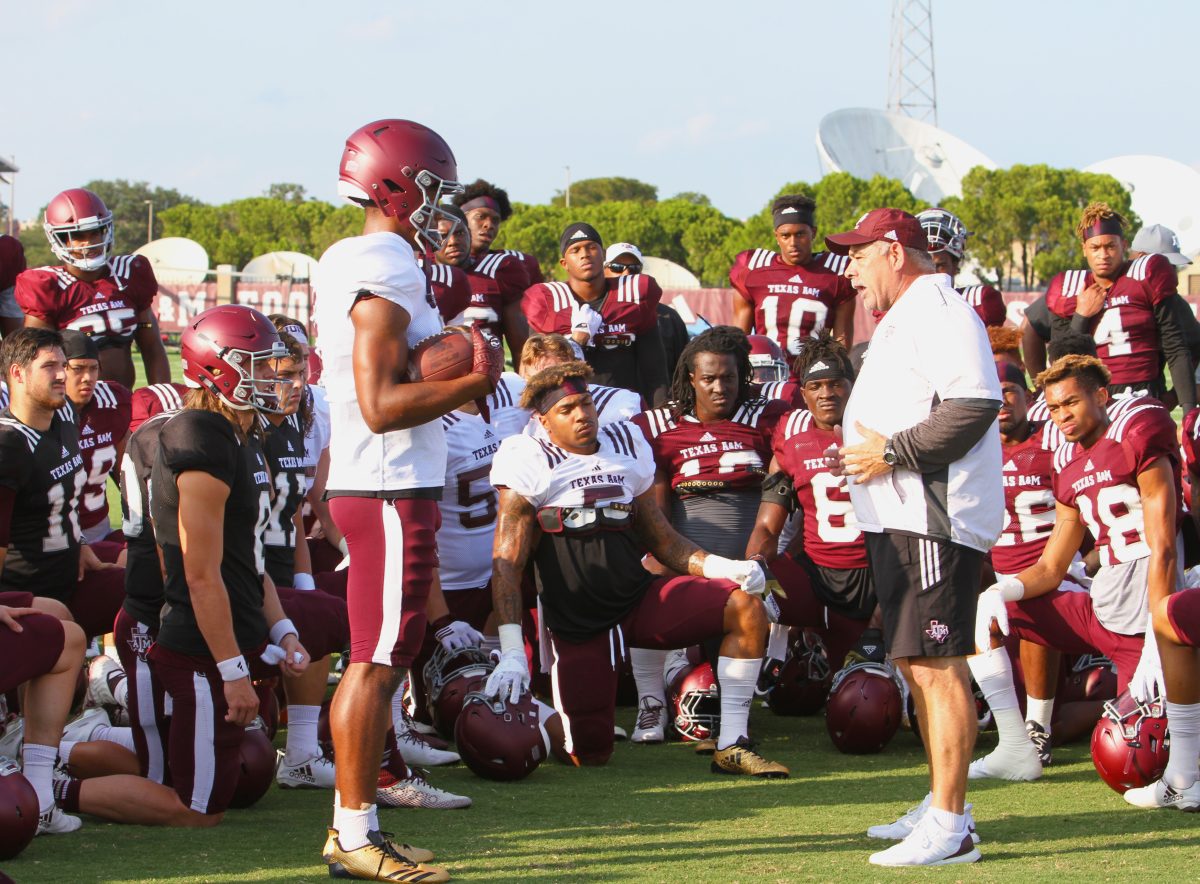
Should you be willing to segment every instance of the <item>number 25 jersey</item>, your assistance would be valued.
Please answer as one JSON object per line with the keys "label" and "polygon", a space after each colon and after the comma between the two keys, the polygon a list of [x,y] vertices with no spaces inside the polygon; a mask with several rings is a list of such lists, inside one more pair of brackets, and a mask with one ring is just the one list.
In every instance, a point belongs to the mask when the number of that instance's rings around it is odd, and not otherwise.
{"label": "number 25 jersey", "polygon": [[144,256],[125,255],[113,257],[109,262],[107,274],[94,281],[79,280],[62,267],[44,267],[27,270],[17,277],[14,296],[24,313],[38,318],[59,329],[73,328],[83,332],[94,340],[100,348],[130,345],[137,326],[137,315],[151,307],[157,292],[157,282],[149,262]]}

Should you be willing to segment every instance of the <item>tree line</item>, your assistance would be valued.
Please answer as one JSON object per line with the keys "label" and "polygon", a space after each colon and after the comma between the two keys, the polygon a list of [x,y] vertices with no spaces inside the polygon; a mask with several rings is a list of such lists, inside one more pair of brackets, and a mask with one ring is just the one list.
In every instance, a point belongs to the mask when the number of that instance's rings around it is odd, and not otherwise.
{"label": "tree line", "polygon": [[[775,248],[769,206],[777,195],[800,192],[816,199],[818,234],[848,229],[869,209],[887,205],[915,212],[927,207],[898,181],[879,176],[866,180],[835,172],[813,183],[798,181],[784,185],[751,217],[741,221],[721,213],[702,193],[688,192],[660,200],[655,186],[629,178],[590,178],[572,184],[569,209],[561,191],[546,204],[514,203],[514,214],[503,226],[495,247],[519,249],[537,256],[549,278],[562,277],[557,250],[559,234],[568,223],[582,220],[593,224],[609,242],[635,242],[644,253],[668,259],[688,268],[707,286],[728,286],[727,272],[737,252],[754,247]],[[984,280],[1005,288],[1034,289],[1060,271],[1084,265],[1075,228],[1081,208],[1093,200],[1104,200],[1138,226],[1130,207],[1130,194],[1111,176],[1033,165],[996,170],[972,169],[963,180],[963,197],[946,199],[942,206],[960,215],[972,234],[966,245]],[[87,182],[115,214],[117,252],[129,252],[146,242],[150,201],[154,206],[153,237],[183,236],[203,244],[213,265],[229,263],[240,269],[254,256],[277,250],[293,250],[319,257],[333,242],[361,231],[361,210],[351,205],[337,206],[309,197],[301,184],[274,183],[264,194],[212,206],[174,190],[117,180]],[[40,228],[21,230],[30,267],[54,262]]]}

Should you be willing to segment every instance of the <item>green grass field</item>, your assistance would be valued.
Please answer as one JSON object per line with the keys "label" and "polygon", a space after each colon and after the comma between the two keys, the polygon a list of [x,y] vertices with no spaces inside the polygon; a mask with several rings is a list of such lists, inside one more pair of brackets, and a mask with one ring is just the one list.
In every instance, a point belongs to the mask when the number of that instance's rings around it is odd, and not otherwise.
{"label": "green grass field", "polygon": [[[924,795],[923,756],[914,736],[902,731],[880,756],[841,756],[828,741],[822,716],[783,719],[758,709],[751,720],[765,754],[790,765],[793,777],[785,781],[746,781],[709,774],[708,763],[682,744],[648,747],[619,744],[610,765],[600,769],[572,769],[549,761],[523,782],[503,784],[478,779],[461,765],[432,772],[434,783],[475,798],[473,808],[456,811],[382,810],[383,827],[436,852],[458,881],[778,882],[789,881],[970,880],[1122,881],[1143,870],[1165,881],[1197,880],[1200,855],[1200,818],[1190,814],[1133,810],[1097,778],[1085,744],[1061,748],[1043,780],[1033,784],[981,783],[971,789],[984,861],[951,869],[897,872],[869,866],[867,856],[884,844],[865,837],[866,826],[894,818]],[[116,826],[89,819],[81,833],[37,840],[16,860],[0,865],[15,881],[294,882],[329,880],[319,856],[330,814],[332,793],[274,789],[254,808],[231,812],[217,829],[202,831],[176,831]],[[631,726],[633,709],[623,709],[617,720]],[[980,747],[990,750],[996,735],[984,735]]]}

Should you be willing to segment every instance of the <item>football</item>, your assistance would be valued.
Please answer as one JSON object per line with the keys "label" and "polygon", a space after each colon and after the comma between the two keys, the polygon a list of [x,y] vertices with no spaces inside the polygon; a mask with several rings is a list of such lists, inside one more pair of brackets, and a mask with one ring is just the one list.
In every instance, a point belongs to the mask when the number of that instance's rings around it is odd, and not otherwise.
{"label": "football", "polygon": [[473,347],[471,339],[458,332],[440,332],[419,342],[410,356],[410,373],[413,380],[434,381],[452,380],[469,374],[473,366]]}

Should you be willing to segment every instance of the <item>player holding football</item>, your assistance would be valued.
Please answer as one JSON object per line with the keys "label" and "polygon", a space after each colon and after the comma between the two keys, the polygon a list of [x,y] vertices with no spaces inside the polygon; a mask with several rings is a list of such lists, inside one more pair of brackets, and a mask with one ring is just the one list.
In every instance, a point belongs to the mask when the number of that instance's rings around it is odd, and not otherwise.
{"label": "player holding football", "polygon": [[170,369],[153,306],[158,284],[147,258],[135,255],[110,255],[114,230],[113,215],[94,192],[77,187],[58,194],[46,207],[44,228],[53,253],[63,262],[60,266],[29,269],[16,278],[15,299],[25,315],[25,326],[54,329],[76,328],[94,339],[101,351],[101,379],[114,381],[132,389],[136,379],[130,348],[135,342],[141,352],[148,383],[170,382]]}
{"label": "player holding football", "polygon": [[[1161,680],[1155,643],[1142,640],[1148,613],[1148,591],[1163,600],[1176,588],[1176,545],[1179,517],[1179,459],[1175,424],[1160,403],[1150,398],[1131,399],[1108,411],[1110,372],[1097,358],[1066,355],[1039,376],[1052,420],[1066,441],[1055,451],[1052,469],[1055,510],[1054,527],[1037,561],[1014,576],[1002,577],[979,596],[975,641],[981,653],[970,661],[972,672],[994,710],[1001,739],[996,751],[971,764],[971,778],[996,777],[1025,781],[1040,777],[1042,764],[1019,716],[1007,655],[993,650],[1007,633],[1068,653],[1101,653],[1116,665],[1119,693],[1127,687],[1138,700],[1154,700]],[[1101,564],[1088,593],[1067,591],[1062,583],[1087,531],[1094,538]]]}
{"label": "player holding football", "polygon": [[753,249],[738,253],[729,274],[731,284],[738,294],[734,299],[734,324],[747,333],[754,331],[774,339],[791,360],[800,354],[804,340],[829,326],[848,347],[852,346],[856,301],[855,292],[843,275],[847,258],[828,252],[812,252],[817,227],[815,218],[816,204],[811,198],[801,195],[783,195],[774,200],[771,210],[774,233],[780,251]]}
{"label": "player holding football", "polygon": [[[930,256],[933,260],[935,271],[949,275],[952,286],[960,270],[965,251],[966,239],[970,234],[961,220],[955,215],[941,208],[930,208],[915,215],[928,236]],[[989,285],[974,285],[955,288],[973,308],[988,328],[1003,326],[1006,320],[1006,307],[1001,292]]]}
{"label": "player holding football", "polygon": [[[623,422],[601,429],[586,386],[591,370],[580,361],[550,368],[529,379],[521,403],[536,410],[549,440],[520,435],[505,439],[495,456],[491,480],[500,493],[492,585],[501,645],[500,661],[485,685],[485,694],[515,702],[530,684],[521,629],[521,581],[527,565],[533,562],[550,646],[555,705],[563,719],[566,750],[578,764],[603,765],[612,753],[616,671],[628,647],[672,649],[723,636],[715,669],[722,679],[721,726],[712,771],[772,778],[788,776],[787,768],[759,756],[746,736],[748,714],[761,662],[768,618],[758,596],[765,591],[765,577],[758,563],[732,560],[706,552],[671,528],[653,495],[654,461],[648,446],[635,427]],[[666,566],[687,577],[655,578],[641,567],[642,550],[648,549]]]}
{"label": "player holding football", "polygon": [[502,347],[473,328],[474,362],[471,372],[454,380],[410,381],[408,356],[418,342],[441,331],[442,324],[413,248],[437,248],[441,201],[460,190],[453,153],[442,138],[423,125],[403,120],[379,120],[354,131],[347,140],[339,172],[339,192],[365,209],[363,235],[340,240],[328,249],[318,265],[316,311],[332,425],[327,491],[332,515],[345,536],[352,561],[347,596],[351,622],[351,656],[332,705],[331,722],[337,762],[337,791],[333,824],[322,856],[333,873],[377,881],[428,872],[428,881],[449,879],[443,870],[417,866],[432,859],[431,853],[395,843],[381,834],[375,806],[377,781],[394,693],[419,650],[426,626],[425,606],[436,565],[437,504],[445,481],[446,445],[441,416],[492,391],[502,367]]}

